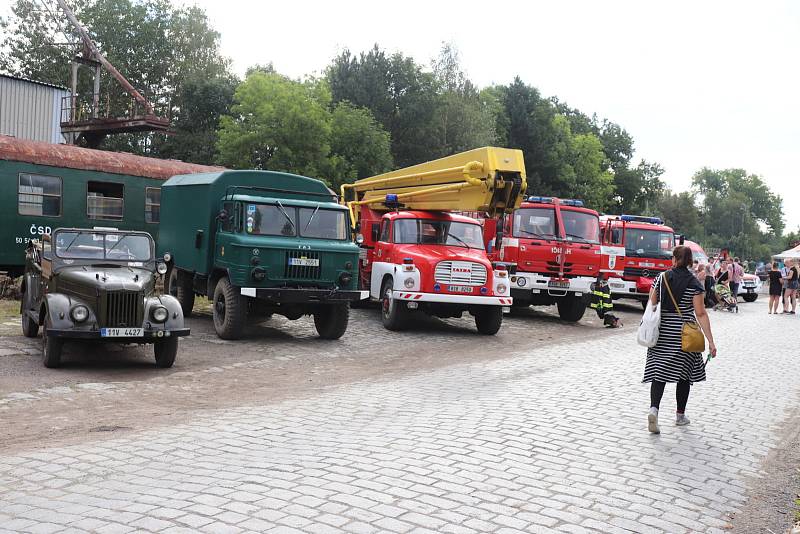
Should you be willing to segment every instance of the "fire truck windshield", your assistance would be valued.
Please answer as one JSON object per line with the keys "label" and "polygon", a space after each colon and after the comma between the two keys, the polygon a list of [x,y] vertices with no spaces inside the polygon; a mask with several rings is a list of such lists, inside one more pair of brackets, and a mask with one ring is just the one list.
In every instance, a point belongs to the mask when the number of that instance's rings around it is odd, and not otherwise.
{"label": "fire truck windshield", "polygon": [[556,239],[556,233],[555,212],[554,208],[523,208],[514,211],[513,230],[513,236],[518,237]]}
{"label": "fire truck windshield", "polygon": [[625,233],[625,243],[626,255],[631,256],[639,257],[660,258],[667,259],[671,257],[674,244],[674,233],[661,231],[635,228],[626,228]]}
{"label": "fire truck windshield", "polygon": [[567,240],[576,240],[588,243],[599,243],[599,219],[597,215],[580,211],[576,211],[562,208],[561,213]]}
{"label": "fire truck windshield", "polygon": [[403,244],[446,245],[483,249],[482,229],[480,225],[453,221],[443,221],[423,219],[399,219],[394,222],[394,243]]}

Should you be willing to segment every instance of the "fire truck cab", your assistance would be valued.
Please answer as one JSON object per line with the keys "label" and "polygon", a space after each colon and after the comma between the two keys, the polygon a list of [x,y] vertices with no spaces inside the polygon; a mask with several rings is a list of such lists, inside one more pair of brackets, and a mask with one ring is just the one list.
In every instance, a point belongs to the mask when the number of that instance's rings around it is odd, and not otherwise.
{"label": "fire truck cab", "polygon": [[412,313],[421,312],[440,317],[460,317],[465,311],[474,316],[477,329],[482,334],[494,335],[501,327],[503,311],[512,305],[508,271],[503,268],[494,269],[484,249],[483,228],[477,220],[455,213],[465,211],[479,211],[487,214],[510,212],[519,205],[525,186],[524,166],[521,151],[488,147],[447,157],[342,186],[342,199],[350,210],[360,237],[360,286],[368,290],[371,298],[380,301],[383,326],[391,330],[405,329]]}
{"label": "fire truck cab", "polygon": [[609,259],[610,285],[614,298],[631,298],[645,303],[655,277],[672,266],[671,257],[675,242],[675,235],[673,229],[665,224],[661,218],[630,215],[615,215],[601,217],[603,247],[615,247],[624,248],[624,255]]}
{"label": "fire truck cab", "polygon": [[574,322],[580,320],[585,312],[591,284],[595,281],[600,268],[600,234],[598,213],[585,207],[582,201],[550,197],[532,196],[527,198],[511,216],[505,217],[502,240],[498,241],[497,222],[486,220],[487,247],[490,251],[490,257],[499,261],[516,264],[516,272],[511,275],[511,294],[514,299],[514,307],[526,307],[532,305],[556,305],[561,319]]}

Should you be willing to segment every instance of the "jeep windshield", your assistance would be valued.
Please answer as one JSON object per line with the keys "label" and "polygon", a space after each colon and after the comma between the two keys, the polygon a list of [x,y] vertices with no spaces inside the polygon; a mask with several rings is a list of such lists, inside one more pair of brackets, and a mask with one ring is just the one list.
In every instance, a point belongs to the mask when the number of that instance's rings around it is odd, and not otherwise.
{"label": "jeep windshield", "polygon": [[452,221],[442,221],[423,219],[399,219],[394,222],[394,243],[403,244],[415,244],[461,246],[461,247],[483,249],[482,227],[476,224]]}
{"label": "jeep windshield", "polygon": [[245,233],[252,235],[265,235],[340,240],[347,240],[349,236],[347,219],[345,211],[318,207],[299,207],[283,204],[258,204],[246,203],[245,208]]}
{"label": "jeep windshield", "polygon": [[674,234],[671,232],[633,228],[626,228],[625,233],[625,247],[627,256],[653,258],[670,259],[674,245]]}
{"label": "jeep windshield", "polygon": [[58,257],[66,259],[96,260],[107,261],[143,262],[150,261],[152,256],[152,241],[148,236],[137,234],[108,233],[84,231],[61,231],[56,233],[54,240],[55,253]]}

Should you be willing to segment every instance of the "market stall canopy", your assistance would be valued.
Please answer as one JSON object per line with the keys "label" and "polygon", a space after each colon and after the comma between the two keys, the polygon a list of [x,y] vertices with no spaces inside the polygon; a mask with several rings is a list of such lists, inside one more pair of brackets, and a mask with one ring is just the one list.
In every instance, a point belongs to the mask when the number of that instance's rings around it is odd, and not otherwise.
{"label": "market stall canopy", "polygon": [[800,245],[782,252],[774,256],[775,259],[800,259]]}

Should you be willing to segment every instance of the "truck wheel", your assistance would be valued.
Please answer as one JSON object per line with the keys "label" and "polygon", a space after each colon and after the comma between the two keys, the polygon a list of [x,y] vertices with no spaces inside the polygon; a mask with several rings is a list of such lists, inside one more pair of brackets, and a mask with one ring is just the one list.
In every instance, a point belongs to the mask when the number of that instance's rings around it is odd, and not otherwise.
{"label": "truck wheel", "polygon": [[22,325],[22,329],[24,336],[29,338],[33,338],[37,337],[38,333],[39,327],[38,323],[32,319],[28,313],[24,312],[21,319]]}
{"label": "truck wheel", "polygon": [[50,326],[50,321],[49,317],[46,317],[42,336],[43,342],[43,362],[45,367],[50,368],[56,368],[60,366],[63,344],[63,340],[57,337],[48,335],[47,332]]}
{"label": "truck wheel", "polygon": [[218,281],[214,293],[212,307],[212,313],[215,330],[219,337],[223,339],[237,339],[241,337],[245,326],[247,315],[247,304],[246,297],[242,296],[237,288],[231,284],[227,277],[223,277]]}
{"label": "truck wheel", "polygon": [[502,324],[503,312],[501,306],[481,306],[474,312],[474,316],[477,329],[480,334],[487,335],[495,335],[499,330]]}
{"label": "truck wheel", "polygon": [[318,333],[320,338],[332,340],[339,339],[345,332],[348,326],[349,314],[349,307],[347,302],[343,304],[338,304],[320,305],[313,313],[315,327]]}
{"label": "truck wheel", "polygon": [[382,323],[387,330],[397,331],[404,329],[407,325],[409,312],[404,302],[396,300],[392,298],[392,287],[393,283],[390,278],[383,283],[381,291],[382,298],[381,301],[381,307]]}
{"label": "truck wheel", "polygon": [[749,303],[754,302],[758,299],[758,294],[744,294],[743,297],[744,301]]}
{"label": "truck wheel", "polygon": [[174,265],[170,270],[168,281],[168,293],[178,300],[182,309],[184,317],[190,317],[192,312],[195,298],[193,290],[193,285],[191,277],[177,269]]}
{"label": "truck wheel", "polygon": [[560,318],[563,320],[571,322],[577,322],[582,318],[586,310],[586,306],[584,302],[580,297],[568,296],[557,299],[557,306]]}
{"label": "truck wheel", "polygon": [[173,366],[178,350],[179,342],[179,338],[174,337],[172,338],[168,338],[154,343],[154,349],[156,366],[160,368],[169,368]]}

